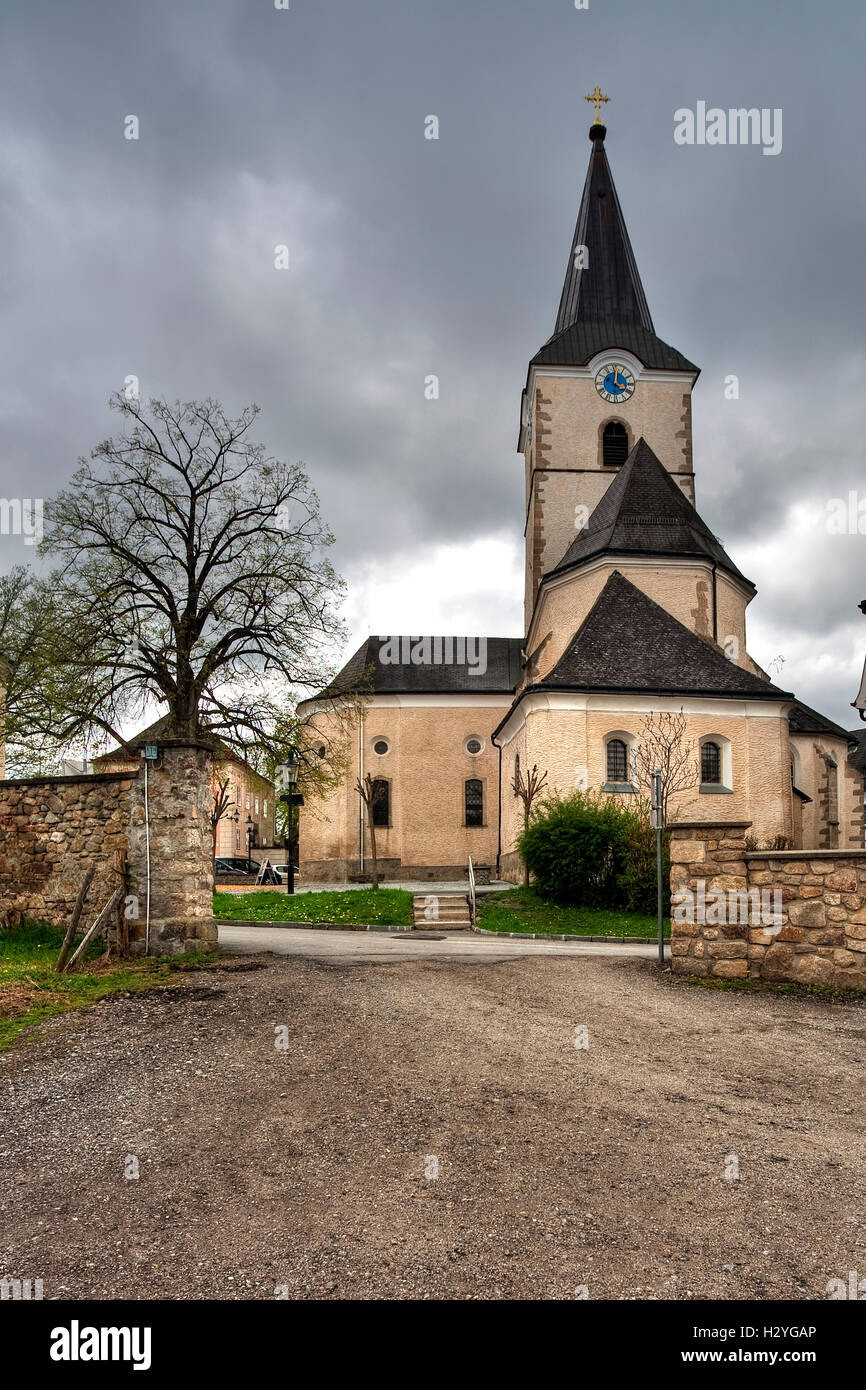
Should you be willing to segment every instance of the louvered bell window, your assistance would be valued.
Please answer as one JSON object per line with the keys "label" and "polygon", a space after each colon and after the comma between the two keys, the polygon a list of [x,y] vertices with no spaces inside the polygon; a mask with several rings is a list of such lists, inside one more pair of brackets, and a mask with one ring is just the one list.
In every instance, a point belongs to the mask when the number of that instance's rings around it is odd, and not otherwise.
{"label": "louvered bell window", "polygon": [[629,452],[629,446],[627,430],[621,423],[612,421],[605,428],[603,434],[603,465],[612,467],[624,464]]}

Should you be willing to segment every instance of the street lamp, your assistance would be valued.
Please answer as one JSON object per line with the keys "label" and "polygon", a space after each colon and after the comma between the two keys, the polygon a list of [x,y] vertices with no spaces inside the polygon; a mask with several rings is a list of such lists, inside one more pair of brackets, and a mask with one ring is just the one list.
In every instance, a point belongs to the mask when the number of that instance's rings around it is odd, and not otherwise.
{"label": "street lamp", "polygon": [[251,815],[248,815],[246,823],[246,837],[247,849],[248,871],[251,871],[252,866],[251,861],[251,843],[253,832],[253,821]]}
{"label": "street lamp", "polygon": [[286,869],[287,877],[286,888],[287,894],[293,894],[295,890],[295,879],[293,835],[294,808],[297,803],[296,797],[296,789],[301,758],[296,748],[290,748],[285,761],[278,770],[282,791],[281,799],[286,803],[287,816],[286,831],[283,838],[286,857]]}

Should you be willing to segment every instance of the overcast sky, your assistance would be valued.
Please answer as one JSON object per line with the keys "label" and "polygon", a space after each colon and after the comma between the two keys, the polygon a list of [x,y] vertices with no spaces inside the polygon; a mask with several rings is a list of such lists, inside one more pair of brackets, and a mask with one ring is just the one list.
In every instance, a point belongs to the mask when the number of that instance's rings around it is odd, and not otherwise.
{"label": "overcast sky", "polygon": [[[593,0],[580,12],[570,0],[292,0],[287,12],[267,0],[7,0],[3,7],[0,172],[2,496],[49,496],[113,425],[105,401],[134,373],[144,396],[217,396],[233,413],[253,399],[262,406],[258,435],[275,455],[305,461],[337,540],[332,558],[348,583],[352,647],[368,632],[522,632],[523,465],[514,448],[527,361],[551,334],[589,152],[587,93],[597,82],[609,93],[607,150],[658,334],[703,368],[693,399],[697,507],[759,591],[750,609],[749,648],[761,665],[785,657],[777,682],[849,727],[866,644],[864,536],[827,534],[826,502],[858,489],[866,510],[864,376],[866,201],[863,62],[866,16],[863,4],[684,0]],[[754,147],[677,146],[673,138],[675,109],[697,105],[783,108],[783,149],[775,158]],[[0,565],[33,559],[20,539],[0,537]],[[424,400],[424,376],[440,377],[440,400]],[[290,247],[290,270],[274,269],[275,245]],[[724,377],[740,377],[740,400],[725,400]],[[424,139],[425,116],[439,117],[440,140]],[[124,139],[126,116],[139,117],[140,139]]]}

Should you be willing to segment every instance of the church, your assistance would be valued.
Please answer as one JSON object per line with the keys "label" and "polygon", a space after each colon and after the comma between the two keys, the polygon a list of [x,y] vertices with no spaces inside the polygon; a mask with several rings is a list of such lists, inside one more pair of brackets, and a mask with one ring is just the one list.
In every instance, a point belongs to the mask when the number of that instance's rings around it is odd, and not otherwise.
{"label": "church", "polygon": [[[657,336],[609,167],[597,88],[588,169],[552,336],[531,359],[521,400],[518,447],[525,466],[525,635],[479,638],[368,637],[327,689],[300,707],[300,716],[324,735],[334,727],[334,703],[358,693],[363,703],[347,748],[347,773],[337,790],[325,798],[308,797],[300,822],[301,873],[307,880],[344,881],[368,871],[372,814],[380,869],[388,879],[465,877],[468,857],[501,878],[518,881],[522,871],[516,843],[523,824],[523,805],[514,788],[533,766],[546,775],[545,794],[588,788],[628,798],[640,793],[641,742],[653,721],[678,726],[691,771],[672,793],[670,815],[683,822],[750,822],[749,834],[760,848],[863,847],[863,774],[853,765],[850,734],[773,683],[746,650],[746,610],[757,592],[697,511],[691,417],[698,366]],[[369,813],[355,787],[370,773],[376,797]]]}

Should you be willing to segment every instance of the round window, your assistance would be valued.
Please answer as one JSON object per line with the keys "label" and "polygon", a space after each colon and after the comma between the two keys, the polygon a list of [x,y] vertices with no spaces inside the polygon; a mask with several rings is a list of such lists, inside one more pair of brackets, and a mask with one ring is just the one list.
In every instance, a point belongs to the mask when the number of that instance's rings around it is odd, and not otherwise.
{"label": "round window", "polygon": [[389,743],[384,739],[378,739],[374,741],[373,748],[375,753],[379,755],[386,755],[389,751]]}
{"label": "round window", "polygon": [[465,750],[472,755],[477,755],[481,753],[483,746],[481,740],[476,737],[470,737],[465,744]]}

